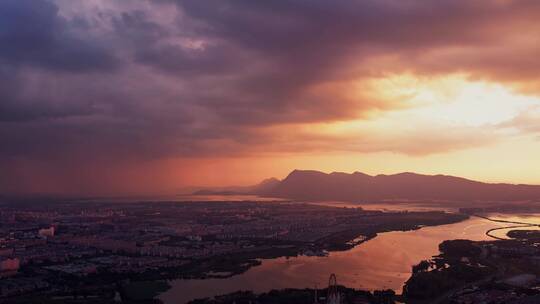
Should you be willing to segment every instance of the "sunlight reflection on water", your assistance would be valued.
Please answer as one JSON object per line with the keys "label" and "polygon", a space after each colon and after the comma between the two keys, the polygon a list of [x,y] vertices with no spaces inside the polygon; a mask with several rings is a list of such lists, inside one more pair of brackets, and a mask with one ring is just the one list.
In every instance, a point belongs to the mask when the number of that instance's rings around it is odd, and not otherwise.
{"label": "sunlight reflection on water", "polygon": [[504,224],[492,222],[484,219],[474,217],[460,223],[423,228],[415,231],[381,233],[377,237],[359,245],[350,250],[341,252],[331,252],[328,257],[308,257],[280,258],[263,260],[262,265],[252,268],[243,274],[224,279],[188,280],[176,280],[171,282],[172,288],[158,297],[166,303],[183,303],[196,298],[209,297],[241,290],[252,290],[258,293],[280,288],[302,288],[326,285],[329,274],[336,273],[339,283],[351,287],[370,290],[386,288],[391,288],[400,293],[404,282],[409,278],[411,271],[411,266],[438,253],[438,246],[443,240],[454,239],[489,240],[484,231],[492,228],[505,226]]}

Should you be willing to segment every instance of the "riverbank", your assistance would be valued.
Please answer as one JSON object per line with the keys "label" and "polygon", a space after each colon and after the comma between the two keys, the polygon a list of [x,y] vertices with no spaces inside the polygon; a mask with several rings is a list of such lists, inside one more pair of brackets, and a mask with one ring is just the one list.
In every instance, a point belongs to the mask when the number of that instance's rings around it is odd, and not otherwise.
{"label": "riverbank", "polygon": [[[169,279],[193,279],[226,278],[241,274],[256,266],[260,265],[262,260],[268,259],[297,257],[307,250],[312,249],[322,250],[330,252],[346,251],[374,238],[380,233],[392,231],[411,231],[425,227],[457,223],[467,219],[466,215],[437,212],[386,213],[375,213],[371,216],[379,221],[367,226],[363,225],[359,226],[351,225],[352,228],[334,233],[312,242],[292,242],[268,240],[260,240],[261,244],[251,250],[215,256],[205,259],[195,259],[183,266],[172,269],[159,271],[159,277]],[[148,273],[146,279],[153,277],[152,273]]]}
{"label": "riverbank", "polygon": [[257,294],[268,292],[273,289],[297,288],[296,289],[312,288],[316,285],[321,286],[326,286],[329,273],[336,273],[341,284],[352,288],[365,290],[390,289],[401,292],[403,284],[409,277],[411,273],[411,266],[421,260],[426,259],[438,254],[438,244],[447,239],[469,238],[475,240],[486,240],[485,230],[497,226],[489,221],[477,218],[471,218],[457,223],[435,226],[426,226],[419,229],[404,231],[381,232],[375,238],[365,241],[360,245],[347,250],[331,251],[328,257],[316,257],[298,256],[286,258],[268,259],[261,260],[261,265],[250,269],[244,273],[225,279],[211,279],[201,280],[195,279],[170,281],[172,288],[158,297],[165,303],[185,303],[196,298],[202,298],[234,292],[240,290],[250,290]]}
{"label": "riverbank", "polygon": [[508,231],[515,229],[520,229],[524,228],[526,229],[535,227],[536,228],[540,228],[540,224],[534,223],[526,222],[522,220],[516,220],[498,219],[490,217],[485,215],[477,214],[470,214],[473,216],[485,219],[492,222],[506,224],[511,224],[510,226],[506,226],[493,228],[486,231],[486,235],[493,239],[498,240],[505,240],[509,238],[507,238],[496,235],[494,232],[507,230]]}
{"label": "riverbank", "polygon": [[[476,303],[482,301],[492,303],[537,303],[540,298],[539,283],[537,279],[540,275],[540,265],[537,261],[540,257],[540,251],[537,246],[537,238],[530,239],[524,238],[518,240],[500,240],[476,242],[465,240],[444,241],[440,246],[440,254],[429,260],[425,260],[416,266],[412,276],[406,283],[403,290],[403,295],[408,303]],[[536,237],[536,234],[518,233],[522,236],[532,235]]]}
{"label": "riverbank", "polygon": [[[262,304],[303,304],[324,303],[328,296],[330,288],[316,289],[292,289],[273,290],[266,293],[258,294],[248,291],[241,291],[212,298],[194,300],[189,302],[189,304],[230,304],[234,303],[239,304],[257,303]],[[372,292],[354,289],[341,286],[335,286],[335,293],[339,294],[340,299],[344,303],[384,304],[389,303],[393,303],[396,294],[391,290],[384,290]]]}
{"label": "riverbank", "polygon": [[[536,261],[540,253],[535,245],[540,238],[537,232],[525,232],[521,231],[516,233],[521,237],[520,241],[512,240],[480,241],[458,240],[444,241],[439,246],[439,254],[428,260],[423,260],[412,268],[412,274],[405,284],[402,296],[391,290],[366,291],[349,287],[337,286],[343,303],[362,303],[371,304],[394,303],[425,304],[464,303],[475,303],[486,302],[500,304],[537,303],[540,298],[539,284],[540,266]],[[236,292],[219,296],[190,301],[189,304],[239,304],[250,303],[311,304],[327,297],[328,289],[299,288],[286,288],[257,294],[251,291]]]}

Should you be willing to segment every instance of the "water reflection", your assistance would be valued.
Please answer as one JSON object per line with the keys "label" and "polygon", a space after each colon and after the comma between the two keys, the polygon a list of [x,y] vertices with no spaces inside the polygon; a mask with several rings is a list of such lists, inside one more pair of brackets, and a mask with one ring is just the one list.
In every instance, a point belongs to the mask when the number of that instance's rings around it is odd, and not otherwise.
{"label": "water reflection", "polygon": [[474,217],[468,220],[454,224],[423,228],[415,231],[381,233],[375,238],[345,252],[333,252],[327,257],[297,257],[288,259],[282,258],[263,260],[262,265],[250,269],[246,273],[225,279],[187,280],[176,280],[171,282],[172,288],[158,297],[166,303],[183,303],[196,298],[209,297],[241,290],[252,290],[257,293],[289,287],[300,288],[319,286],[325,286],[329,273],[336,273],[340,284],[350,287],[372,290],[386,288],[392,288],[400,293],[404,282],[410,277],[411,266],[438,253],[438,246],[443,240],[456,239],[486,240],[490,238],[485,235],[486,230],[496,227],[501,227],[505,225]]}
{"label": "water reflection", "polygon": [[[540,214],[536,213],[522,214],[507,214],[495,213],[491,213],[486,215],[490,218],[496,220],[503,220],[511,222],[528,223],[536,225],[540,225]],[[510,227],[516,225],[507,224],[503,227],[509,226],[509,228],[499,229],[490,232],[491,235],[498,238],[505,239],[509,239],[507,233],[512,230],[540,230],[540,226],[516,227]]]}
{"label": "water reflection", "polygon": [[432,211],[436,210],[438,211],[457,212],[460,206],[451,207],[443,206],[431,203],[390,203],[392,204],[384,203],[351,203],[336,201],[323,201],[319,202],[307,202],[307,203],[316,205],[323,206],[350,208],[361,208],[365,210],[394,211]]}

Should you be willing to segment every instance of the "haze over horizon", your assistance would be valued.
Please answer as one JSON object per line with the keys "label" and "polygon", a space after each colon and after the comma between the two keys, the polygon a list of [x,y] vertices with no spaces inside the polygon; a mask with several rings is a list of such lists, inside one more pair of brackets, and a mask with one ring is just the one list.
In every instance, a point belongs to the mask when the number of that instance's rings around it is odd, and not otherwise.
{"label": "haze over horizon", "polygon": [[452,175],[485,182],[540,184],[540,76],[539,72],[540,2],[532,0],[498,0],[488,1],[446,0],[429,2],[417,0],[317,1],[276,1],[90,0],[2,0],[0,4],[0,194],[122,195],[171,193],[185,186],[253,185],[268,177],[284,178],[292,169],[305,168],[323,171],[362,172],[372,175],[406,172]]}

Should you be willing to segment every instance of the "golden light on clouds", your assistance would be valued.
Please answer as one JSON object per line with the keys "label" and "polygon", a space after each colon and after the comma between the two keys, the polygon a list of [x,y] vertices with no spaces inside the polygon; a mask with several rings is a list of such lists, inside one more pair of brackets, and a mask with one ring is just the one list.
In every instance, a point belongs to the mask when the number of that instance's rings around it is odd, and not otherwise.
{"label": "golden light on clouds", "polygon": [[[369,80],[369,85],[362,83],[362,91],[357,95],[366,98],[366,91],[378,100],[400,100],[405,106],[391,110],[380,112],[376,110],[366,117],[350,120],[303,125],[297,129],[299,133],[312,138],[320,138],[321,146],[308,146],[307,151],[334,150],[324,156],[316,155],[297,157],[286,155],[305,167],[316,167],[330,172],[338,170],[349,172],[360,170],[373,174],[416,170],[423,173],[436,174],[441,172],[494,182],[511,181],[526,183],[540,181],[539,171],[531,172],[530,167],[540,167],[540,147],[536,134],[520,133],[515,119],[540,108],[540,98],[533,95],[526,95],[503,84],[469,79],[465,74],[458,74],[435,77],[416,77],[410,73]],[[520,120],[530,124],[533,119],[530,114]],[[349,88],[353,91],[360,89],[353,84]]]}
{"label": "golden light on clouds", "polygon": [[[0,0],[0,20],[4,20],[0,42],[0,192],[15,193],[41,192],[112,193],[173,191],[185,185],[250,184],[271,176],[281,178],[294,169],[311,169],[329,171],[364,171],[371,174],[407,171],[448,174],[493,181],[540,183],[540,59],[539,1],[480,1],[458,0],[314,1],[296,3],[267,1],[169,1],[41,0],[29,1]],[[23,23],[16,16],[24,16],[33,23]]]}
{"label": "golden light on clouds", "polygon": [[[371,80],[369,85],[371,98],[392,101],[399,100],[403,107],[382,112],[375,112],[367,119],[361,119],[319,124],[312,129],[317,132],[330,135],[340,135],[357,132],[367,131],[377,134],[402,130],[419,131],[429,129],[430,124],[432,129],[443,128],[471,128],[471,131],[478,130],[483,127],[494,132],[502,131],[499,125],[509,121],[521,114],[536,106],[540,106],[540,98],[532,95],[525,95],[501,84],[470,80],[464,75],[460,74],[437,77],[416,77],[410,74],[392,76]],[[359,89],[352,86],[353,91]]]}

